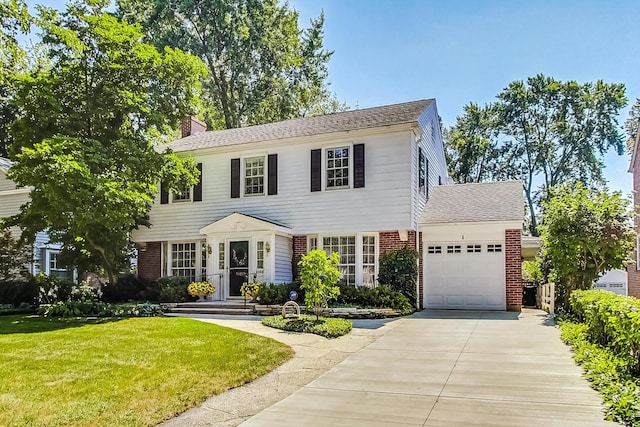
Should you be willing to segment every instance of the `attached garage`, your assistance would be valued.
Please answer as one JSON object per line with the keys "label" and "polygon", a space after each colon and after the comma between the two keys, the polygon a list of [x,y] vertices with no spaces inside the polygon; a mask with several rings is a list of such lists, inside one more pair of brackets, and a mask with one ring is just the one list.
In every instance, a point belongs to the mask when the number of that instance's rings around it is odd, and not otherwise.
{"label": "attached garage", "polygon": [[519,310],[521,302],[521,257],[520,236],[522,228],[523,206],[522,183],[517,181],[499,183],[463,184],[435,187],[427,204],[420,229],[421,233],[423,279],[422,286],[423,307],[435,309],[503,310]]}

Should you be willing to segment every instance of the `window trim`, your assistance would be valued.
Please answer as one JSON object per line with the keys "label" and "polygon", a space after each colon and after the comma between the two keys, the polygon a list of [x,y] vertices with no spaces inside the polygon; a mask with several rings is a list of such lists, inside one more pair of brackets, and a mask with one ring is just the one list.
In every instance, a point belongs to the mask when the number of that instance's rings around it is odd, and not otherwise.
{"label": "window trim", "polygon": [[175,197],[177,193],[175,193],[172,191],[169,192],[169,203],[172,204],[176,203],[174,204],[192,203],[194,200],[194,186],[190,186],[189,189],[189,198],[187,199],[180,199],[176,200]]}
{"label": "window trim", "polygon": [[[354,188],[354,152],[353,148],[354,144],[353,141],[343,142],[321,146],[322,159],[321,160],[321,187],[322,191],[336,191]],[[328,151],[338,149],[340,148],[344,148],[348,149],[348,157],[349,161],[348,168],[348,186],[332,187],[328,187]]]}
{"label": "window trim", "polygon": [[[172,249],[174,244],[195,244],[195,266],[191,268],[195,269],[194,281],[205,281],[208,275],[210,275],[209,268],[206,267],[205,277],[202,277],[202,273],[203,269],[202,264],[202,259],[206,256],[208,262],[208,253],[206,240],[182,240],[178,241],[168,241],[167,244],[166,257],[164,265],[166,266],[166,272],[168,276],[173,276],[173,251]],[[176,276],[180,278],[185,276]]]}
{"label": "window trim", "polygon": [[[254,197],[263,196],[267,195],[266,188],[268,185],[268,169],[267,154],[261,154],[255,155],[241,157],[241,193],[242,197]],[[247,177],[246,174],[247,169],[246,164],[247,160],[254,159],[258,159],[262,157],[262,192],[249,194],[246,193],[247,189],[246,182]]]}
{"label": "window trim", "polygon": [[[346,237],[355,236],[355,280],[354,284],[356,287],[365,286],[363,279],[364,268],[363,257],[364,236],[371,236],[375,238],[375,251],[374,258],[375,262],[374,267],[374,286],[377,286],[377,279],[379,272],[380,242],[380,237],[378,232],[357,232],[355,233],[325,233],[311,234],[307,235],[307,253],[314,249],[324,250],[323,239],[329,237]],[[312,239],[316,239],[317,247],[312,248]]]}

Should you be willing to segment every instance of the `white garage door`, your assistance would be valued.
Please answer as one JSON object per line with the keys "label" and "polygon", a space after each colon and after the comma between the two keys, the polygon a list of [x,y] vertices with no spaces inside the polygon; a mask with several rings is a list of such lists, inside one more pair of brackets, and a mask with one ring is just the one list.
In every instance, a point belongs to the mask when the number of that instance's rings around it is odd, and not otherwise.
{"label": "white garage door", "polygon": [[504,244],[494,242],[484,242],[447,243],[427,244],[425,248],[426,258],[424,275],[425,279],[424,293],[425,291],[425,308],[454,309],[500,310],[506,309]]}

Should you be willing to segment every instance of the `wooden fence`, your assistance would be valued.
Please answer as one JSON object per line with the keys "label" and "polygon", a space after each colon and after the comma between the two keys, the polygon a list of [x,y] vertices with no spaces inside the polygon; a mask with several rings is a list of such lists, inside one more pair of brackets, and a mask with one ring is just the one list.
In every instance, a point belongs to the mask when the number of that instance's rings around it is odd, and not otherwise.
{"label": "wooden fence", "polygon": [[542,309],[553,315],[554,314],[555,290],[555,286],[553,282],[551,282],[540,286],[539,290],[541,291],[540,302]]}

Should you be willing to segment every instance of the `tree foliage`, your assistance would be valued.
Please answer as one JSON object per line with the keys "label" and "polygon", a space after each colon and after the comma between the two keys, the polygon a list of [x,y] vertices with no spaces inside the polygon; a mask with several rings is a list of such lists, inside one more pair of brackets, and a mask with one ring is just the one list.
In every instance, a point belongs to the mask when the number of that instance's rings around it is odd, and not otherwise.
{"label": "tree foliage", "polygon": [[7,176],[19,185],[33,187],[29,201],[10,222],[23,228],[23,238],[30,242],[38,231],[48,230],[51,240],[63,243],[62,262],[86,271],[104,270],[112,283],[127,258],[128,234],[134,228],[148,224],[146,217],[160,181],[164,179],[172,190],[197,182],[197,171],[193,159],[180,159],[170,153],[161,154],[154,149],[153,137],[169,127],[177,127],[180,119],[189,113],[197,97],[198,81],[206,71],[200,59],[168,47],[161,52],[142,42],[143,35],[140,29],[121,22],[103,11],[103,5],[76,3],[60,16],[53,10],[42,8],[38,20],[51,64],[50,68],[16,76],[16,102],[22,113],[12,126],[14,141],[10,150],[15,161]]}
{"label": "tree foliage", "polygon": [[622,155],[624,148],[624,137],[618,128],[617,115],[627,103],[624,84],[607,84],[602,81],[582,83],[571,81],[564,82],[540,74],[523,81],[512,81],[497,97],[497,101],[483,108],[471,104],[465,108],[465,114],[458,118],[456,125],[448,132],[447,144],[450,158],[464,160],[452,162],[451,176],[461,182],[509,179],[522,179],[531,221],[530,230],[533,235],[538,235],[536,209],[548,196],[550,188],[560,183],[581,181],[588,186],[603,184],[603,156],[610,148]]}
{"label": "tree foliage", "polygon": [[625,130],[628,138],[627,143],[628,152],[632,154],[633,145],[637,138],[637,133],[640,126],[640,98],[636,98],[636,102],[634,104],[630,109],[629,116],[625,122]]}
{"label": "tree foliage", "polygon": [[29,265],[33,259],[30,247],[22,245],[14,239],[10,230],[6,228],[0,230],[0,283],[22,280],[28,278],[30,274]]}
{"label": "tree foliage", "polygon": [[7,147],[9,143],[8,126],[16,117],[17,108],[13,102],[14,91],[11,85],[11,77],[23,64],[25,57],[25,53],[18,41],[18,35],[29,31],[32,20],[26,4],[23,0],[0,0],[0,157],[7,157]]}
{"label": "tree foliage", "polygon": [[128,21],[141,23],[153,44],[160,48],[167,46],[182,49],[200,57],[206,64],[209,74],[203,81],[203,117],[211,128],[233,128],[346,109],[335,98],[327,88],[327,65],[332,53],[323,47],[323,15],[311,20],[310,27],[301,30],[298,26],[298,13],[278,0],[153,0],[117,0],[118,13]]}
{"label": "tree foliage", "polygon": [[393,290],[400,292],[404,295],[415,305],[417,298],[416,287],[418,275],[418,252],[405,247],[400,249],[387,251],[380,257],[380,261],[378,281],[381,284],[385,284],[390,285]]}
{"label": "tree foliage", "polygon": [[631,227],[631,214],[628,201],[618,192],[610,194],[604,190],[590,190],[580,182],[573,184],[564,184],[554,187],[551,191],[549,200],[543,201],[544,221],[540,228],[543,241],[543,258],[551,269],[549,279],[556,283],[556,306],[568,309],[569,296],[572,291],[578,289],[589,289],[602,273],[608,270],[627,267],[634,242],[634,233]]}
{"label": "tree foliage", "polygon": [[336,298],[340,293],[339,287],[335,285],[339,281],[340,275],[338,268],[339,258],[339,254],[335,251],[328,257],[325,251],[316,249],[311,251],[307,254],[302,256],[298,264],[300,268],[301,287],[305,292],[305,306],[312,307],[318,320],[321,308],[327,307],[329,299]]}

